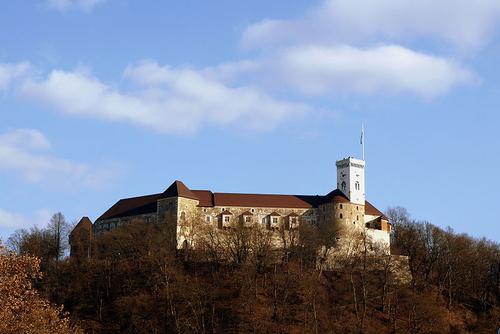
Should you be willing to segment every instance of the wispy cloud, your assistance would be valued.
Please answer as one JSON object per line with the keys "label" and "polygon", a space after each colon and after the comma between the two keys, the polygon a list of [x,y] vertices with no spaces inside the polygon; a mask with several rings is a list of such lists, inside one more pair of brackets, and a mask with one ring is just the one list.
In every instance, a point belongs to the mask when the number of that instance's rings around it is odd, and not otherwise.
{"label": "wispy cloud", "polygon": [[76,162],[66,159],[53,156],[50,151],[51,143],[43,133],[34,129],[17,129],[0,134],[0,170],[12,172],[19,175],[25,180],[29,182],[57,182],[63,185],[77,184],[83,186],[98,188],[110,181],[115,173],[112,169],[102,168],[93,168],[84,163]]}
{"label": "wispy cloud", "polygon": [[18,63],[0,63],[0,90],[7,89],[14,80],[21,78],[28,74],[31,65],[27,62],[20,62]]}
{"label": "wispy cloud", "polygon": [[0,208],[0,229],[5,229],[9,230],[16,229],[29,228],[35,226],[44,226],[48,223],[51,216],[50,210],[45,209],[41,209],[28,216],[18,213],[11,212],[4,209]]}
{"label": "wispy cloud", "polygon": [[85,12],[89,12],[93,10],[96,6],[105,2],[107,0],[47,0],[47,3],[50,8],[57,10],[61,12],[65,12],[71,10],[80,10]]}
{"label": "wispy cloud", "polygon": [[385,95],[404,94],[410,94],[425,98],[431,98],[448,92],[458,85],[473,83],[477,81],[475,75],[453,60],[418,52],[396,45],[385,45],[367,48],[356,48],[344,45],[336,46],[310,45],[301,45],[294,47],[288,48],[263,61],[260,75],[265,76],[278,87],[286,87],[305,95],[334,97],[344,94],[370,95],[379,94]]}
{"label": "wispy cloud", "polygon": [[91,117],[103,120],[125,122],[145,127],[163,133],[181,134],[195,132],[202,124],[223,125],[231,124],[248,129],[267,129],[294,115],[307,112],[308,108],[304,105],[275,99],[254,87],[248,86],[230,86],[212,78],[200,70],[162,66],[153,61],[144,61],[127,67],[124,71],[124,82],[133,88],[120,90],[105,83],[87,72],[79,71],[64,71],[54,70],[45,78],[41,80],[32,79],[25,82],[20,90],[22,94],[36,101],[50,105],[64,113]]}
{"label": "wispy cloud", "polygon": [[378,40],[406,41],[417,38],[437,39],[459,47],[475,49],[484,45],[492,36],[500,18],[500,2],[496,0],[486,0],[472,2],[468,0],[421,0],[417,1],[407,0],[376,0],[372,1],[356,0],[324,0],[321,4],[296,19],[266,19],[251,25],[246,30],[242,39],[243,46],[251,48],[296,43],[350,43],[371,42]]}

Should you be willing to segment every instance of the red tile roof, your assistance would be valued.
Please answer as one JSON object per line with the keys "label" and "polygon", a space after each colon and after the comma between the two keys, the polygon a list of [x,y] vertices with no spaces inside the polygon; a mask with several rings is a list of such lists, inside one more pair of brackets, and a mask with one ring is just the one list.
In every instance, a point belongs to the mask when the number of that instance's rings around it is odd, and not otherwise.
{"label": "red tile roof", "polygon": [[213,207],[214,205],[213,193],[211,191],[207,190],[191,190],[192,193],[198,198],[199,202],[198,206],[205,207]]}
{"label": "red tile roof", "polygon": [[159,198],[178,197],[183,197],[193,199],[197,199],[199,198],[180,181],[176,180],[163,192]]}
{"label": "red tile roof", "polygon": [[227,193],[214,193],[214,206],[225,206],[248,207],[286,208],[311,208],[317,205],[320,196],[281,195],[269,194],[249,194]]}
{"label": "red tile roof", "polygon": [[376,216],[381,216],[385,219],[387,219],[387,217],[385,215],[369,202],[367,201],[365,201],[365,214]]}
{"label": "red tile roof", "polygon": [[96,220],[102,220],[122,217],[153,213],[157,211],[157,201],[161,194],[152,194],[154,195],[149,195],[130,198],[120,200],[116,203],[102,215]]}
{"label": "red tile roof", "polygon": [[[321,204],[329,202],[340,203],[349,203],[348,199],[338,188],[323,196],[313,195],[294,195],[260,194],[222,193],[213,193],[208,190],[191,190],[180,181],[176,181],[162,193],[125,199],[119,201],[109,209],[101,216],[96,220],[102,220],[157,212],[157,200],[169,197],[183,197],[199,200],[199,207],[212,207],[216,206],[223,207],[251,207],[278,208],[303,209],[314,208]],[[365,210],[366,214],[383,216],[383,214],[370,203],[366,200]],[[227,209],[225,214],[231,214]],[[273,214],[279,216],[275,211]]]}
{"label": "red tile roof", "polygon": [[91,221],[87,216],[81,218],[81,219],[73,229],[70,234],[70,238],[75,231],[82,229],[85,229],[91,231],[92,229],[92,223]]}

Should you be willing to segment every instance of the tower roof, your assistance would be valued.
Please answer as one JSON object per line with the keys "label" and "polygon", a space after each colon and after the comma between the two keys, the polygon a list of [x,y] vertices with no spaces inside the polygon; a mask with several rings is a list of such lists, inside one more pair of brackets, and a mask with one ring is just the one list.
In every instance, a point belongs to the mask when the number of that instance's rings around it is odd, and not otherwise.
{"label": "tower roof", "polygon": [[198,200],[198,197],[182,182],[178,180],[176,180],[161,194],[159,198],[178,197],[182,197],[187,198],[194,199]]}
{"label": "tower roof", "polygon": [[70,237],[76,231],[84,229],[87,230],[91,231],[92,229],[92,223],[90,219],[87,217],[85,216],[81,218],[81,219],[73,229],[70,234]]}

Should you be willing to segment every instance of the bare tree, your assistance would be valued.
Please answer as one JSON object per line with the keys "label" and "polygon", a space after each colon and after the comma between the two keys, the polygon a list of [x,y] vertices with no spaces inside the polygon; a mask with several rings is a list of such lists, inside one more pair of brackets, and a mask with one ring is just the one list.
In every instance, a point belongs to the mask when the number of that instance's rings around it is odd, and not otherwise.
{"label": "bare tree", "polygon": [[70,230],[70,226],[62,213],[58,212],[52,216],[47,227],[47,229],[53,239],[54,243],[54,258],[58,262],[68,248],[68,237]]}

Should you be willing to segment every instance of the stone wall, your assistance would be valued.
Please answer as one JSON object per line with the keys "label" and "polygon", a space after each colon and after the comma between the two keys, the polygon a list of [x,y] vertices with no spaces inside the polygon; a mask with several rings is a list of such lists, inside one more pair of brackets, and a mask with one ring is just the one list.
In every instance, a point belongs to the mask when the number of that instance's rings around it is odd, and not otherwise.
{"label": "stone wall", "polygon": [[157,216],[155,212],[150,214],[146,214],[130,216],[126,217],[109,219],[96,221],[93,226],[93,230],[95,234],[99,234],[110,230],[117,227],[123,226],[132,222],[137,221],[141,221],[149,223],[157,223]]}
{"label": "stone wall", "polygon": [[[269,228],[274,229],[278,229],[290,223],[293,214],[298,215],[297,219],[311,224],[316,225],[318,220],[317,213],[317,209],[313,208],[306,209],[304,208],[265,208],[243,207],[229,207],[231,206],[221,207],[218,206],[214,207],[202,207],[198,208],[201,219],[204,223],[220,227],[225,227],[225,225],[230,225],[222,221],[222,214],[225,210],[231,212],[229,223],[243,223],[250,225],[256,223],[264,225]],[[251,213],[247,221],[243,221],[243,213],[250,212]],[[273,222],[270,215],[276,213],[280,216],[276,216],[278,222]]]}

